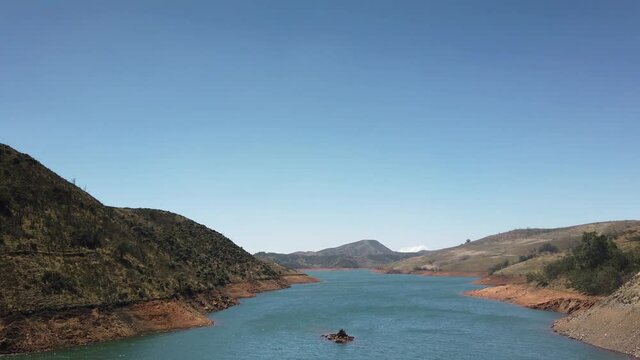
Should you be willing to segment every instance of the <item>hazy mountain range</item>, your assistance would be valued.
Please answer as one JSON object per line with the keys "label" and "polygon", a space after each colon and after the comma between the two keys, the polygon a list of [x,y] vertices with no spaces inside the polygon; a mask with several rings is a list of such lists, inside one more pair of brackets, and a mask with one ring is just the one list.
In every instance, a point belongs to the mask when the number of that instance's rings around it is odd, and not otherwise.
{"label": "hazy mountain range", "polygon": [[393,251],[376,240],[362,240],[332,248],[329,248],[318,251],[300,251],[289,254],[272,253],[260,252],[255,254],[256,257],[275,262],[288,267],[297,268],[375,268],[389,263],[427,253],[426,251],[414,253],[405,253]]}
{"label": "hazy mountain range", "polygon": [[[300,251],[288,254],[260,252],[254,256],[293,268],[378,268],[390,271],[407,273],[419,271],[472,272],[479,273],[488,272],[493,266],[508,261],[515,264],[525,257],[536,255],[541,246],[553,246],[561,253],[579,244],[583,232],[595,232],[607,235],[631,234],[640,229],[640,221],[628,220],[593,223],[552,229],[518,229],[485,237],[481,239],[445,249],[422,251],[414,253],[407,253],[392,251],[377,240],[362,240],[336,247],[315,251]],[[536,263],[539,267],[560,256],[552,254],[548,256],[537,256],[529,264]],[[629,243],[623,235],[617,240],[623,248]],[[634,242],[628,246],[635,246]]]}

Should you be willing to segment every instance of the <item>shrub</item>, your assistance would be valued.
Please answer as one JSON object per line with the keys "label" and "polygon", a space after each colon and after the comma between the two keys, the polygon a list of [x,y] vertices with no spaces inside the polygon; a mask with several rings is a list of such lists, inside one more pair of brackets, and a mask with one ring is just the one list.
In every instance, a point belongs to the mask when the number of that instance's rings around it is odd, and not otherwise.
{"label": "shrub", "polygon": [[43,285],[43,292],[47,294],[59,294],[66,291],[73,293],[77,293],[74,281],[57,271],[45,271],[41,278]]}
{"label": "shrub", "polygon": [[544,286],[548,285],[548,280],[544,273],[538,272],[534,272],[532,273],[528,273],[526,276],[527,282],[533,282],[538,284]]}
{"label": "shrub", "polygon": [[607,294],[611,293],[621,286],[623,282],[623,274],[619,270],[607,265],[602,267],[596,272],[595,277],[591,282],[593,285],[593,293],[602,293]]}
{"label": "shrub", "polygon": [[11,194],[8,188],[4,186],[0,187],[0,215],[4,216],[8,216],[7,217],[11,215],[11,203],[12,201]]}
{"label": "shrub", "polygon": [[535,257],[535,254],[530,254],[528,255],[520,255],[518,260],[521,262],[526,261]]}
{"label": "shrub", "polygon": [[509,266],[510,264],[509,260],[505,260],[505,261],[498,263],[494,265],[489,268],[489,274],[492,274],[496,272]]}
{"label": "shrub", "polygon": [[95,249],[102,246],[102,233],[94,229],[87,229],[72,237],[72,245],[77,246],[85,247],[91,249]]}
{"label": "shrub", "polygon": [[115,254],[120,260],[124,260],[125,255],[133,255],[136,251],[136,250],[132,243],[127,241],[122,241],[116,246],[115,250]]}
{"label": "shrub", "polygon": [[541,253],[547,252],[550,253],[558,253],[559,251],[558,247],[550,243],[545,243],[538,248],[538,252]]}
{"label": "shrub", "polygon": [[632,253],[623,253],[609,237],[591,232],[583,234],[582,243],[574,249],[571,254],[564,258],[549,264],[545,267],[543,273],[547,280],[552,280],[565,275],[573,288],[588,294],[609,294],[621,285],[625,277],[637,268],[637,257]]}

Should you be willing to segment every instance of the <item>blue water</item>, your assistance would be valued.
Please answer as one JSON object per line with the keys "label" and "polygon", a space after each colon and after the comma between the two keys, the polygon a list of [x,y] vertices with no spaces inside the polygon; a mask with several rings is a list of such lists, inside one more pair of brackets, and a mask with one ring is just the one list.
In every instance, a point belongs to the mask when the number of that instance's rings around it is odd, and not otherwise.
{"label": "blue water", "polygon": [[[504,303],[462,296],[462,292],[476,287],[469,278],[427,277],[408,275],[387,275],[361,271],[309,272],[323,281],[315,284],[296,285],[289,289],[261,294],[255,298],[243,300],[241,305],[211,315],[215,326],[111,342],[49,353],[20,356],[19,359],[270,359],[553,359],[627,359],[622,355],[606,351],[554,334],[549,327],[559,314],[527,309]],[[340,345],[321,339],[320,334],[336,331],[342,327],[357,338],[352,344]]]}

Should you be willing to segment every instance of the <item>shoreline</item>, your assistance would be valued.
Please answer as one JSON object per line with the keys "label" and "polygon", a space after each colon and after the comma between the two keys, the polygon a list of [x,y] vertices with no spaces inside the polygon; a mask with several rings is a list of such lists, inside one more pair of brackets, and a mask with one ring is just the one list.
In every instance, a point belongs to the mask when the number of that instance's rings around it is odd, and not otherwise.
{"label": "shoreline", "polygon": [[371,271],[379,273],[394,275],[415,275],[433,277],[476,277],[480,278],[488,275],[484,272],[477,272],[455,271],[435,271],[425,270],[411,271],[389,270],[385,269],[373,268]]}
{"label": "shoreline", "polygon": [[590,296],[568,291],[543,288],[539,288],[532,285],[515,283],[511,284],[494,285],[479,289],[466,291],[463,294],[467,296],[507,302],[524,307],[539,310],[552,311],[567,314],[571,314],[577,311],[588,309],[603,299],[602,297]]}
{"label": "shoreline", "polygon": [[[554,289],[537,287],[528,283],[525,276],[513,276],[489,275],[485,272],[478,272],[414,271],[409,272],[391,271],[377,268],[365,268],[372,272],[391,275],[396,274],[441,277],[464,277],[477,278],[471,283],[486,286],[482,288],[465,291],[460,295],[495,301],[506,302],[518,306],[536,310],[557,312],[566,315],[550,324],[549,330],[559,336],[578,341],[591,347],[598,348],[599,350],[627,356],[631,359],[638,359],[638,349],[631,350],[613,346],[597,341],[592,341],[582,336],[560,328],[573,318],[584,316],[590,309],[599,307],[606,301],[604,296],[592,296],[565,289]],[[327,271],[356,270],[364,268],[324,268],[322,269],[308,269]],[[640,336],[640,329],[637,335]]]}
{"label": "shoreline", "polygon": [[[608,336],[606,332],[601,336],[597,336],[598,331],[586,333],[580,329],[571,329],[571,322],[585,317],[592,322],[590,311],[604,306],[610,301],[608,297],[585,295],[572,290],[542,288],[529,284],[524,276],[487,275],[486,273],[472,272],[448,272],[416,271],[406,272],[378,269],[371,269],[375,272],[387,274],[407,274],[425,276],[478,277],[471,284],[483,285],[486,287],[465,291],[461,295],[493,301],[507,302],[517,306],[538,310],[558,312],[566,315],[550,324],[549,330],[560,336],[606,351],[627,356],[631,359],[640,359],[640,347],[630,347],[626,344],[606,342]],[[625,338],[634,337],[640,339],[640,330],[624,332],[614,326],[617,337]],[[605,325],[611,330],[612,322],[604,324],[597,322],[595,327],[599,328]],[[636,316],[638,321],[631,321],[633,328],[637,328],[636,324],[640,321],[640,317]],[[624,314],[618,313],[613,317],[620,321]]]}
{"label": "shoreline", "polygon": [[214,325],[214,321],[207,317],[210,313],[226,309],[239,304],[239,299],[254,297],[259,293],[287,288],[291,285],[320,282],[316,278],[302,274],[286,274],[274,279],[254,280],[228,284],[218,289],[213,289],[188,296],[178,295],[168,299],[154,299],[117,307],[103,306],[87,308],[75,308],[53,311],[44,311],[28,315],[14,314],[0,319],[0,356],[14,354],[44,352],[97,343],[152,334]]}
{"label": "shoreline", "polygon": [[[0,356],[61,350],[72,347],[153,334],[214,325],[214,321],[208,318],[209,314],[240,304],[240,299],[254,297],[259,293],[283,289],[295,284],[315,283],[321,280],[305,274],[287,274],[275,279],[257,280],[232,283],[223,287],[188,296],[179,296],[169,299],[156,299],[118,307],[75,308],[59,311],[44,311],[36,314],[11,316],[0,319]],[[366,270],[378,273],[444,277],[478,277],[471,283],[487,286],[483,288],[465,291],[461,295],[504,302],[531,309],[563,313],[567,315],[553,322],[550,328],[556,334],[605,350],[640,359],[633,354],[608,347],[604,344],[596,344],[556,328],[556,326],[584,313],[588,309],[601,304],[604,297],[586,295],[571,291],[536,287],[517,277],[493,276],[479,277],[479,273],[447,272],[427,272],[391,273],[380,269],[362,268],[322,268],[306,270],[327,271]]]}
{"label": "shoreline", "polygon": [[[521,278],[513,278],[501,276],[488,276],[475,281],[472,283],[487,286],[483,288],[463,292],[464,296],[480,298],[488,300],[506,302],[519,306],[537,310],[558,312],[566,315],[551,323],[550,330],[556,334],[602,350],[627,356],[631,359],[640,359],[637,348],[631,348],[617,344],[613,345],[606,341],[607,334],[605,333],[603,338],[585,336],[582,332],[572,331],[569,324],[577,318],[588,317],[593,323],[594,328],[599,328],[605,325],[612,326],[606,321],[591,319],[589,312],[593,309],[603,306],[607,301],[607,297],[587,295],[573,291],[565,290],[542,288],[531,285]],[[630,332],[624,334],[620,333],[620,329],[616,329],[618,337],[627,338]]]}
{"label": "shoreline", "polygon": [[294,270],[301,272],[310,271],[341,271],[360,270],[372,270],[369,268],[336,268],[324,267],[320,267],[318,268],[295,268]]}

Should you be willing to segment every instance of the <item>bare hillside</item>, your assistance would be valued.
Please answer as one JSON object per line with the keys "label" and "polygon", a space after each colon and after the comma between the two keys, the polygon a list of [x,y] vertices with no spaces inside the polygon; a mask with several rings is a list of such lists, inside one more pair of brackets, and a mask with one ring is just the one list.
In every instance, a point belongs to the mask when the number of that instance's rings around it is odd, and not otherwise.
{"label": "bare hillside", "polygon": [[544,244],[550,244],[556,247],[561,252],[579,244],[583,232],[595,232],[603,234],[613,235],[640,230],[640,221],[630,220],[628,221],[615,221],[594,223],[554,229],[520,229],[489,236],[466,244],[430,252],[424,255],[413,257],[388,264],[384,268],[391,271],[406,272],[433,270],[451,272],[486,272],[493,266],[508,261],[515,263],[519,262],[520,256],[526,256],[532,254]]}

